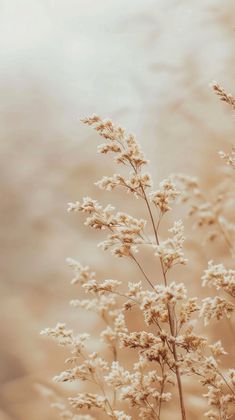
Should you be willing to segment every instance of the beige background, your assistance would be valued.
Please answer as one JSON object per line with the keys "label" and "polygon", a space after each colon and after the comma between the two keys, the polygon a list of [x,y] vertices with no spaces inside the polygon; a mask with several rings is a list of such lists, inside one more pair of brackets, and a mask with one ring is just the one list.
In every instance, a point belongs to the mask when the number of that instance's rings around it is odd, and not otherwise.
{"label": "beige background", "polygon": [[[151,170],[156,183],[171,172],[179,171],[201,176],[202,184],[209,186],[218,182],[219,159],[216,152],[222,148],[228,149],[234,140],[234,115],[214,97],[209,85],[215,79],[227,89],[235,92],[235,57],[234,50],[235,2],[231,0],[174,0],[40,0],[0,0],[0,123],[1,143],[0,147],[1,167],[1,279],[0,394],[1,418],[5,420],[26,420],[53,419],[54,415],[48,405],[35,389],[34,383],[50,383],[50,378],[63,367],[63,353],[53,344],[38,335],[42,328],[63,320],[75,325],[79,332],[93,326],[91,318],[83,319],[68,304],[69,299],[76,297],[78,292],[69,285],[71,274],[65,263],[66,256],[75,257],[93,266],[102,275],[120,277],[129,267],[96,249],[97,235],[83,227],[81,218],[66,213],[66,202],[78,199],[83,195],[99,196],[92,183],[103,175],[104,161],[96,156],[96,136],[79,122],[80,117],[94,113],[110,117],[137,135],[151,161]],[[192,252],[198,282],[211,251]],[[107,172],[111,163],[105,161]]]}

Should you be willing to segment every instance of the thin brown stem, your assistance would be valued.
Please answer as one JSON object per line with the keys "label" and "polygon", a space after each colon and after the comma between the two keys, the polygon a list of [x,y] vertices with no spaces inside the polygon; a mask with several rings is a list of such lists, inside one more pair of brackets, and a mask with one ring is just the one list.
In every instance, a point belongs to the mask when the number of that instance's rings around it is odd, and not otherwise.
{"label": "thin brown stem", "polygon": [[233,395],[235,395],[235,393],[231,386],[229,384],[227,380],[224,376],[220,371],[216,369],[216,371],[218,374],[223,380]]}
{"label": "thin brown stem", "polygon": [[[178,364],[178,357],[175,343],[173,343],[172,348],[174,358],[175,362],[175,371],[176,375],[179,394],[182,420],[186,420],[186,414],[184,404],[183,393],[181,379],[180,372]],[[162,214],[160,218],[156,227],[150,205],[143,186],[140,183],[140,188],[142,192],[144,201],[145,201],[151,221],[156,241],[157,245],[159,245],[158,233],[158,229],[162,216]],[[171,333],[174,337],[176,333],[175,328],[174,312],[172,315],[172,308],[168,304],[168,311],[169,321]],[[139,263],[132,253],[131,256],[132,258],[138,266],[143,275],[152,288],[154,288],[154,286]],[[164,268],[164,264],[162,259],[160,256],[160,262],[165,286],[167,286],[167,282],[166,273]],[[130,160],[129,162],[133,169],[136,174],[138,173],[137,169]]]}
{"label": "thin brown stem", "polygon": [[152,406],[149,402],[148,399],[145,400],[147,405],[151,410],[153,415],[154,420],[155,419],[160,420],[160,418],[158,414],[156,412]]}
{"label": "thin brown stem", "polygon": [[[181,416],[182,420],[186,420],[186,413],[184,403],[183,391],[182,386],[180,371],[178,364],[178,358],[177,351],[175,343],[173,343],[172,346],[173,354],[175,362],[175,372],[177,380],[178,389],[180,402],[181,414]],[[157,245],[159,245],[158,231],[156,227],[151,209],[148,199],[145,192],[144,188],[142,186],[142,191],[144,199],[146,203],[154,232]],[[175,327],[175,323],[174,312],[172,312],[172,308],[168,303],[168,312],[169,320],[171,335],[174,336],[176,335]],[[167,285],[167,279],[163,261],[161,257],[160,256],[160,260],[163,277],[164,283],[166,287]],[[160,221],[157,226],[159,227],[160,223]]]}
{"label": "thin brown stem", "polygon": [[144,276],[146,280],[153,289],[154,289],[154,286],[150,279],[148,277],[138,261],[132,253],[131,255],[130,255],[133,260],[134,262],[135,260],[135,262],[143,275]]}
{"label": "thin brown stem", "polygon": [[164,375],[165,377],[164,368],[164,364],[161,364],[162,381],[161,386],[160,393],[159,404],[158,411],[158,415],[159,419],[160,419],[162,403],[162,396],[164,389],[165,384],[165,380]]}
{"label": "thin brown stem", "polygon": [[[116,387],[113,392],[113,402],[112,406],[114,407],[114,410],[116,406],[117,394]],[[117,349],[115,345],[114,345],[112,349],[113,351],[113,361],[117,361]]]}
{"label": "thin brown stem", "polygon": [[[105,401],[112,414],[114,415],[114,412],[111,403],[110,404],[109,400],[106,395],[103,384],[102,385],[102,380],[97,373],[93,372],[90,372],[90,375],[93,380],[93,383],[99,387],[105,399]],[[85,360],[87,360],[87,358],[81,351],[80,353],[81,357]]]}

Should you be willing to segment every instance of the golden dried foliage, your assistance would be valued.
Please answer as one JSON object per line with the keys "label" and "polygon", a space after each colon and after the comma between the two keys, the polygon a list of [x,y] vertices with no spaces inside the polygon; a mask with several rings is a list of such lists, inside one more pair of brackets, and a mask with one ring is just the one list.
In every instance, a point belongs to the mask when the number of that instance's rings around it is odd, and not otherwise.
{"label": "golden dried foliage", "polygon": [[[235,270],[225,267],[223,263],[210,261],[202,277],[202,286],[219,294],[210,295],[201,300],[191,295],[190,280],[187,285],[181,281],[179,269],[175,275],[174,267],[189,264],[184,254],[184,228],[182,220],[178,220],[169,228],[169,237],[161,238],[161,227],[169,223],[166,214],[171,211],[174,203],[189,205],[189,215],[194,218],[197,228],[205,228],[210,240],[218,239],[224,241],[233,255],[233,243],[234,225],[223,214],[224,201],[229,196],[225,190],[214,198],[202,192],[196,179],[182,174],[172,175],[155,189],[150,174],[144,170],[148,163],[142,150],[134,135],[126,133],[123,128],[115,125],[109,120],[102,120],[97,114],[84,119],[83,123],[94,128],[104,141],[98,148],[99,153],[112,155],[116,163],[130,172],[104,177],[95,184],[100,188],[109,191],[119,187],[132,196],[134,200],[141,200],[145,206],[146,212],[142,219],[117,210],[110,204],[103,206],[95,199],[87,197],[68,205],[68,212],[82,212],[85,216],[85,226],[107,233],[99,246],[117,257],[125,258],[139,270],[140,276],[137,281],[126,284],[119,279],[98,279],[96,273],[75,260],[69,258],[68,262],[75,272],[71,283],[88,295],[86,299],[76,299],[71,302],[72,306],[95,312],[102,319],[104,327],[97,331],[97,338],[100,342],[97,350],[88,343],[92,338],[86,331],[78,334],[60,323],[54,328],[47,328],[41,333],[55,339],[59,344],[68,348],[67,369],[58,374],[54,379],[57,383],[82,381],[86,386],[78,393],[72,391],[67,404],[53,403],[62,418],[77,420],[89,420],[97,418],[98,412],[102,413],[101,418],[128,420],[138,418],[163,420],[167,405],[172,416],[176,416],[173,402],[177,402],[180,419],[190,418],[187,412],[187,401],[191,391],[187,387],[187,377],[195,382],[198,394],[208,402],[204,413],[207,418],[225,420],[233,418],[235,399],[235,370],[227,368],[221,361],[229,354],[223,347],[223,338],[213,343],[208,326],[214,320],[219,321],[223,318],[231,318],[235,308]],[[153,278],[149,276],[141,255],[143,248],[147,248],[156,265],[156,274]],[[215,83],[213,89],[220,99],[235,108],[235,99]],[[143,322],[133,330],[128,323],[129,311],[137,311]],[[234,150],[231,155],[220,154],[230,166],[234,167]],[[125,363],[125,355],[132,353],[133,364]],[[206,328],[201,335],[200,318],[203,318]]]}

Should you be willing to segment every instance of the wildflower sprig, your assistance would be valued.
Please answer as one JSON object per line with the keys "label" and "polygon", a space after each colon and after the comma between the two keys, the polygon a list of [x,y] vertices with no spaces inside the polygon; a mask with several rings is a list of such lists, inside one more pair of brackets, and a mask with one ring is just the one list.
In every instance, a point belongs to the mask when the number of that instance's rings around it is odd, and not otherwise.
{"label": "wildflower sprig", "polygon": [[[73,282],[85,296],[71,301],[73,307],[93,312],[102,322],[96,332],[99,340],[99,351],[89,349],[90,336],[86,333],[77,335],[63,324],[43,330],[42,334],[56,339],[60,345],[68,347],[70,354],[66,361],[68,368],[54,377],[55,383],[80,381],[88,387],[69,398],[68,418],[75,420],[95,418],[101,414],[102,418],[130,420],[138,417],[147,420],[164,420],[164,407],[177,400],[180,419],[188,420],[185,396],[191,392],[186,389],[184,378],[191,376],[203,387],[202,393],[208,402],[209,408],[205,415],[211,419],[228,420],[230,415],[235,393],[235,370],[221,370],[220,359],[227,354],[220,341],[213,343],[195,328],[195,320],[201,316],[207,326],[213,318],[219,320],[225,316],[229,317],[234,310],[234,304],[222,296],[206,298],[200,303],[198,298],[190,296],[184,282],[173,279],[175,265],[185,265],[187,260],[184,254],[184,228],[182,220],[177,220],[169,230],[169,237],[162,238],[160,232],[166,214],[171,211],[175,202],[189,202],[194,199],[190,212],[198,217],[198,225],[216,226],[224,232],[224,238],[228,241],[227,233],[218,208],[204,198],[196,179],[185,175],[171,176],[160,183],[158,188],[154,189],[151,177],[145,169],[148,162],[134,135],[128,133],[121,127],[115,125],[109,120],[102,120],[97,114],[83,120],[86,125],[92,126],[105,142],[98,146],[98,153],[112,154],[116,163],[128,171],[104,177],[95,184],[100,188],[109,191],[120,188],[144,203],[146,212],[143,218],[138,218],[125,212],[118,211],[110,204],[103,206],[95,199],[87,197],[68,205],[68,211],[84,213],[86,225],[107,235],[99,245],[104,251],[108,250],[115,256],[128,259],[138,268],[136,281],[130,281],[126,284],[118,279],[100,279],[89,267],[73,259],[67,259],[74,272]],[[216,266],[211,261],[202,279],[204,286],[212,286],[233,298],[235,294],[235,276],[233,270],[226,270],[222,264]],[[149,249],[155,265],[155,275],[151,277],[140,256],[143,246]],[[130,326],[128,320],[130,311],[134,311],[141,325]],[[122,362],[126,352],[133,354],[134,361],[128,365]],[[216,91],[222,100],[226,99],[225,93],[217,86]],[[61,416],[67,411],[63,405]],[[233,100],[229,96],[230,106]]]}

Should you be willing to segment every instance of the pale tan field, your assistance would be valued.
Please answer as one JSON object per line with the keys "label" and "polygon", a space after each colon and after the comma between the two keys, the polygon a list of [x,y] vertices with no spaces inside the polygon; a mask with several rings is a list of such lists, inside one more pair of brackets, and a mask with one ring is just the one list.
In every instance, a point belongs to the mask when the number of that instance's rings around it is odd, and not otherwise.
{"label": "pale tan field", "polygon": [[[114,194],[113,198],[95,188],[94,182],[103,175],[112,173],[113,162],[96,155],[96,135],[79,122],[81,117],[95,113],[113,120],[136,134],[151,163],[150,170],[156,184],[172,172],[180,172],[199,177],[205,190],[209,190],[220,181],[222,164],[217,152],[221,149],[228,151],[234,140],[235,131],[234,114],[230,108],[220,103],[210,88],[210,83],[215,80],[235,95],[235,30],[235,3],[231,0],[178,1],[168,0],[110,0],[43,0],[39,2],[31,0],[0,0],[0,36],[1,142],[0,149],[1,167],[1,286],[0,371],[0,418],[4,420],[51,420],[59,418],[39,391],[38,384],[56,388],[50,378],[63,369],[65,352],[39,334],[42,328],[64,321],[80,332],[97,329],[97,320],[70,307],[69,300],[78,297],[78,290],[70,285],[71,273],[65,262],[66,257],[71,256],[92,267],[104,278],[118,278],[135,281],[139,275],[134,267],[97,249],[96,244],[100,241],[99,234],[83,226],[83,220],[79,215],[66,213],[67,202],[75,201],[85,195],[94,196],[106,203],[111,201],[123,210],[140,215],[143,209],[120,193]],[[212,245],[203,244],[201,232],[193,231],[191,222],[186,220],[186,252],[191,267],[176,271],[193,294],[201,295],[200,277],[210,258],[235,268],[222,240]],[[226,323],[220,322],[210,332],[217,339],[221,330],[230,353],[234,353],[234,343]],[[195,396],[188,400],[189,419],[203,418],[200,409],[201,401]],[[184,217],[187,211],[177,208],[173,217]],[[148,271],[154,274],[154,268],[148,260]],[[72,387],[57,388],[68,394]]]}

